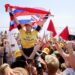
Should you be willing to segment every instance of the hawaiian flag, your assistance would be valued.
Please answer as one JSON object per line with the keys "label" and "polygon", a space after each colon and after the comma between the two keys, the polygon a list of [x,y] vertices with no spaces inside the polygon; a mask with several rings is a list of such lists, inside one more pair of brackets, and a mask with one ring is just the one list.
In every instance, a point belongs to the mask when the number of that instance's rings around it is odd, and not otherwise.
{"label": "hawaiian flag", "polygon": [[[14,15],[20,23],[22,26],[23,27],[26,25],[24,24],[31,23],[34,29],[35,28],[39,25],[39,22],[43,20],[46,14],[47,15],[49,13],[51,13],[47,11],[34,8],[30,8],[24,7],[26,8],[15,6],[11,6],[8,4],[5,5],[6,11],[7,13],[9,5]],[[17,26],[15,22],[14,21],[13,17],[10,15],[10,26],[9,30],[11,31],[12,29],[17,28]]]}

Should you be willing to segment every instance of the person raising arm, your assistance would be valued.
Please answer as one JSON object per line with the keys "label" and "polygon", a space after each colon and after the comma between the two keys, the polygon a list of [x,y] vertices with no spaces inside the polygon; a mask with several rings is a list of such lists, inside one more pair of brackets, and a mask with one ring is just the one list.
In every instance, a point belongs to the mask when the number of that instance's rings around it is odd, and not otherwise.
{"label": "person raising arm", "polygon": [[35,44],[38,36],[38,33],[42,26],[46,21],[50,15],[50,13],[49,13],[45,16],[43,21],[39,22],[39,24],[36,29],[32,31],[32,25],[30,23],[26,24],[25,25],[26,30],[23,29],[21,25],[17,19],[13,14],[13,13],[10,9],[9,7],[10,12],[9,12],[12,17],[13,17],[18,29],[20,33],[21,44],[22,46],[22,50],[27,57],[29,57],[33,51],[34,47]]}

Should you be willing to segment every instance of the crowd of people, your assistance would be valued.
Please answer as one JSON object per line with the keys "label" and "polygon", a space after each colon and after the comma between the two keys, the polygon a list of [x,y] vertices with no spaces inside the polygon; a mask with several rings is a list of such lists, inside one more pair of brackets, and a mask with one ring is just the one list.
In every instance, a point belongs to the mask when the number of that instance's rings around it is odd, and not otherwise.
{"label": "crowd of people", "polygon": [[[49,14],[48,14],[45,16],[43,21],[39,23],[38,27],[35,30],[31,31],[32,29],[32,27],[30,23],[29,24],[25,24],[26,30],[23,30],[22,26],[21,28],[21,25],[15,17],[12,12],[13,11],[10,11],[10,15],[14,18],[15,22],[17,25],[17,27],[20,33],[15,37],[15,39],[17,43],[19,50],[15,50],[13,47],[15,47],[15,44],[11,44],[9,40],[7,35],[8,34],[5,30],[5,33],[0,33],[0,75],[75,75],[75,40],[70,41],[58,40],[56,38],[52,37],[50,37],[49,40],[47,36],[42,37],[44,38],[39,38],[38,36],[38,32],[41,28],[42,26],[49,16]],[[13,48],[14,50],[12,50],[12,48]]]}

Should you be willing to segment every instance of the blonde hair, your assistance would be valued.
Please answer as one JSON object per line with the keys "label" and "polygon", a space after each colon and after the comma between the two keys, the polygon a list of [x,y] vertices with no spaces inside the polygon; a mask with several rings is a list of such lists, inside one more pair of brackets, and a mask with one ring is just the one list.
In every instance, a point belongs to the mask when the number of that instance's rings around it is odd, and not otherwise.
{"label": "blonde hair", "polygon": [[51,55],[46,55],[45,57],[45,61],[47,65],[48,69],[48,71],[50,71],[52,73],[58,72],[57,71],[59,67],[59,62],[57,58],[55,56]]}
{"label": "blonde hair", "polygon": [[[15,75],[29,75],[28,71],[26,69],[18,67],[14,68],[13,71],[15,71]],[[10,64],[5,64],[7,63],[3,64],[0,66],[0,75],[5,75],[4,70],[5,68],[9,67],[11,69],[9,65]]]}

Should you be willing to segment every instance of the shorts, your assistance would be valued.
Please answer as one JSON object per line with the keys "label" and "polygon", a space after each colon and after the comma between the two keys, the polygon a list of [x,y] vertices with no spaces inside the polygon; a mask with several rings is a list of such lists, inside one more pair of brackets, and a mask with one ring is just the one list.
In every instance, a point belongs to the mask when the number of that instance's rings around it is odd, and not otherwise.
{"label": "shorts", "polygon": [[34,47],[30,47],[32,48],[22,48],[23,51],[25,55],[29,57],[33,51],[34,49]]}

